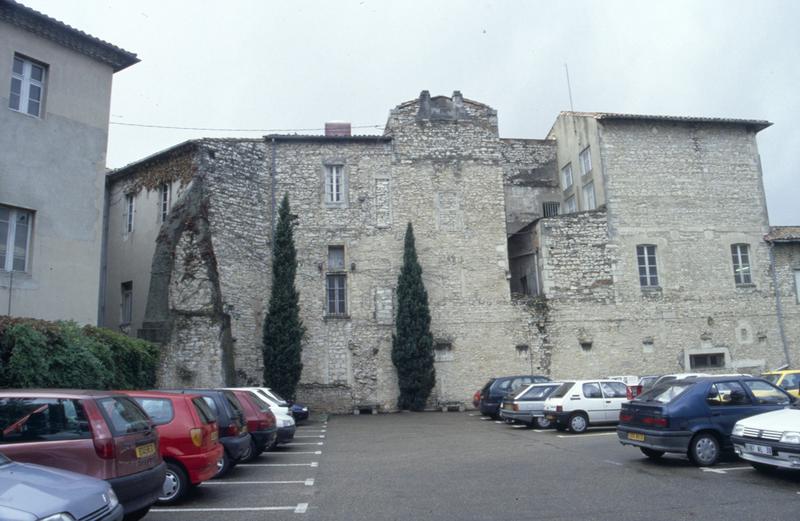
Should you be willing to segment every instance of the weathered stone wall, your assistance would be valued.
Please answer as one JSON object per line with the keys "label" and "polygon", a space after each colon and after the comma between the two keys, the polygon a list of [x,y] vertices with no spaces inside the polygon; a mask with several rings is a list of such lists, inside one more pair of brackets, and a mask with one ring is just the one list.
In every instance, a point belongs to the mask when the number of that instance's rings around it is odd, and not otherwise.
{"label": "weathered stone wall", "polygon": [[513,234],[533,221],[543,216],[543,203],[547,201],[560,202],[561,198],[556,166],[556,142],[552,140],[514,139],[501,139],[501,151],[503,159],[506,218],[506,228],[509,235]]}
{"label": "weathered stone wall", "polygon": [[795,274],[800,271],[800,242],[790,242],[786,243],[775,243],[773,247],[776,274],[781,302],[785,336],[792,369],[800,364],[800,291],[796,283]]}

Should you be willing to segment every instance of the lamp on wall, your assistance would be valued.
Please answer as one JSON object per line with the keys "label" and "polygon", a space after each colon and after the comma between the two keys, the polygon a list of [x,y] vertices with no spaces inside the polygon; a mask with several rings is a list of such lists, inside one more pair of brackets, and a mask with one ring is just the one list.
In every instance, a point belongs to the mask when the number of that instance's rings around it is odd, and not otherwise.
{"label": "lamp on wall", "polygon": [[351,272],[355,272],[356,270],[356,264],[355,262],[351,262],[350,269]]}

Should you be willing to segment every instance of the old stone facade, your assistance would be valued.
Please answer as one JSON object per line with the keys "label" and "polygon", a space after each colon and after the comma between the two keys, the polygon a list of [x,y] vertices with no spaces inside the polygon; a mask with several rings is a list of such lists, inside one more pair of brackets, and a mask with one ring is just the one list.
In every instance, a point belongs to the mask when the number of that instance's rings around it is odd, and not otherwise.
{"label": "old stone facade", "polygon": [[[643,374],[695,369],[756,372],[797,358],[796,326],[782,323],[798,313],[777,314],[767,221],[755,135],[764,122],[562,113],[547,139],[501,139],[495,110],[454,93],[452,97],[422,95],[391,110],[382,136],[352,136],[341,128],[325,136],[272,135],[261,139],[209,139],[187,142],[111,174],[109,186],[112,201],[134,200],[139,209],[163,218],[136,230],[138,240],[152,244],[148,266],[120,245],[109,267],[109,292],[125,283],[123,277],[144,277],[131,325],[139,334],[164,344],[161,385],[201,386],[261,382],[261,328],[270,290],[271,240],[278,200],[287,192],[295,216],[301,317],[306,327],[300,398],[316,408],[343,412],[360,405],[395,406],[397,387],[390,354],[397,280],[407,222],[413,223],[432,315],[437,381],[431,402],[466,402],[489,376],[538,372],[559,378],[616,374]],[[776,262],[797,266],[797,254],[784,244]],[[784,281],[781,286],[787,308],[797,289]],[[124,208],[111,208],[110,228],[126,214]],[[164,215],[165,188],[172,195]],[[787,267],[780,280],[796,273]]]}

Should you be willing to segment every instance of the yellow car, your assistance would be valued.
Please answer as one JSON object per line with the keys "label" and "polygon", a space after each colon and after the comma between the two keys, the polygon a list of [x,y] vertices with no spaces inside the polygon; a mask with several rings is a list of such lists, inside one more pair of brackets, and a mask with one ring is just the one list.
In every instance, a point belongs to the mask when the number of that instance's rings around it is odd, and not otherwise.
{"label": "yellow car", "polygon": [[800,370],[783,370],[779,371],[773,371],[762,373],[761,376],[775,385],[779,386],[791,394],[796,397],[800,397]]}

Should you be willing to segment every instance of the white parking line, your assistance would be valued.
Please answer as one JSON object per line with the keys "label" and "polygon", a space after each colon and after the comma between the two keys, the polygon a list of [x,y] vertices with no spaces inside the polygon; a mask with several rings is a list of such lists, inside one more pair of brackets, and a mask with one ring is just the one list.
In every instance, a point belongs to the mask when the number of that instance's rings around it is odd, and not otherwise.
{"label": "white parking line", "polygon": [[314,482],[314,479],[305,479],[307,480],[283,481],[218,481],[216,480],[203,482],[203,485],[261,485],[284,484],[302,484],[306,486],[313,486]]}
{"label": "white parking line", "polygon": [[[328,431],[325,429],[307,429],[303,428],[302,431],[303,432],[320,432],[324,433]],[[297,428],[297,431],[300,432],[301,430],[301,428]]]}
{"label": "white parking line", "polygon": [[526,425],[512,425],[512,428],[519,429],[524,429],[529,427]]}
{"label": "white parking line", "polygon": [[703,467],[699,468],[704,472],[707,472],[719,474],[725,474],[728,472],[726,471],[751,469],[751,467],[737,467],[717,468],[713,468]]}
{"label": "white parking line", "polygon": [[562,438],[567,438],[578,439],[587,437],[598,436],[615,436],[618,434],[615,432],[602,432],[604,433],[599,433],[577,434],[557,435],[557,437]]}
{"label": "white parking line", "polygon": [[300,438],[323,438],[327,437],[323,434],[319,435],[307,435],[309,436],[301,435],[295,435],[294,437],[295,439]]}
{"label": "white parking line", "polygon": [[548,432],[551,430],[549,429],[533,429],[533,432],[541,433],[542,432]]}
{"label": "white parking line", "polygon": [[603,462],[604,462],[618,466],[623,466],[623,464],[621,463],[609,460],[603,460]]}
{"label": "white parking line", "polygon": [[324,445],[324,442],[292,442],[291,443],[281,444],[284,446],[307,445],[313,445],[320,446]]}
{"label": "white parking line", "polygon": [[287,455],[308,454],[321,455],[323,451],[289,451],[285,452],[271,452],[268,454],[273,455]]}
{"label": "white parking line", "polygon": [[318,467],[319,463],[317,462],[312,462],[308,463],[287,463],[283,464],[273,463],[257,464],[249,463],[239,464],[238,467],[276,467],[297,466],[301,466]]}
{"label": "white parking line", "polygon": [[302,503],[295,506],[258,507],[241,507],[219,508],[210,507],[206,508],[197,507],[197,508],[186,507],[180,508],[152,508],[151,512],[234,512],[257,511],[292,511],[296,513],[306,513],[308,507],[308,503]]}

